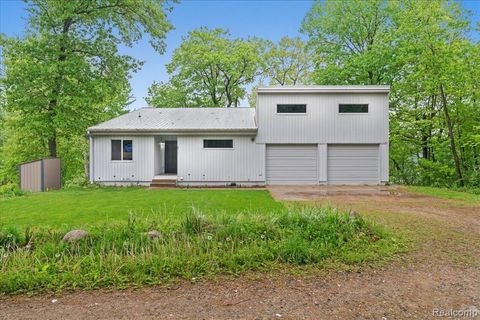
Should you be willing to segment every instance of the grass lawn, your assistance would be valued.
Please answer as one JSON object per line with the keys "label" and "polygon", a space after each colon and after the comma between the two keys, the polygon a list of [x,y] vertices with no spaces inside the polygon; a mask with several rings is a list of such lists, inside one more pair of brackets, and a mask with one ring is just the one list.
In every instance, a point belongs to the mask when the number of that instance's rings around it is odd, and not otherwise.
{"label": "grass lawn", "polygon": [[[308,265],[316,268],[361,265],[366,263],[383,261],[402,248],[402,242],[394,235],[360,216],[353,215],[328,207],[295,204],[286,206],[274,200],[266,190],[190,190],[149,190],[137,188],[102,188],[94,189],[56,191],[0,200],[0,295],[23,292],[31,293],[79,288],[124,287],[157,284],[179,278],[189,279],[220,274],[237,274],[250,270],[275,270],[290,266]],[[89,232],[88,237],[73,243],[61,241],[64,234],[74,228],[82,228]],[[153,239],[145,233],[150,230],[158,230],[159,236]]]}
{"label": "grass lawn", "polygon": [[275,201],[266,190],[217,190],[213,189],[205,190],[193,189],[151,190],[140,188],[101,188],[95,189],[63,190],[32,194],[20,197],[0,199],[0,226],[11,226],[22,228],[27,226],[56,227],[64,226],[79,227],[84,225],[99,224],[107,222],[126,221],[130,212],[146,218],[154,218],[159,212],[168,213],[169,217],[180,216],[194,208],[206,213],[213,212],[234,214],[240,212],[255,212],[281,210],[283,205]]}
{"label": "grass lawn", "polygon": [[455,200],[461,200],[471,204],[480,204],[480,194],[476,194],[465,192],[459,191],[455,191],[445,188],[426,187],[420,186],[407,186],[407,190],[412,192],[419,193],[441,198]]}

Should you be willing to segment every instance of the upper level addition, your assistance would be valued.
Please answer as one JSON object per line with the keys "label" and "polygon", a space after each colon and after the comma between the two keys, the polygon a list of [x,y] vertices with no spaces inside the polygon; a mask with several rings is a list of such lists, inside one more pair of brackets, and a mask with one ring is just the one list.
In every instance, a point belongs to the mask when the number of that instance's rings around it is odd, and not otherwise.
{"label": "upper level addition", "polygon": [[256,120],[258,128],[256,143],[386,143],[388,139],[388,94],[390,90],[389,86],[284,86],[274,87],[270,86],[258,88]]}

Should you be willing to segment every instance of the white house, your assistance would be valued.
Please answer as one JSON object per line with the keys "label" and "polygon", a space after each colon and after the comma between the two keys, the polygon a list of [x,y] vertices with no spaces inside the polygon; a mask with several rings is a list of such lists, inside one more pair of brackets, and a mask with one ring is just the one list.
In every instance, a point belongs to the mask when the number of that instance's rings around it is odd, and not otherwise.
{"label": "white house", "polygon": [[388,86],[286,86],[280,87],[259,87],[256,108],[146,108],[134,111],[88,129],[90,140],[90,181],[110,185],[138,184],[145,185],[171,183],[179,185],[223,185],[324,184],[382,184],[388,182]]}

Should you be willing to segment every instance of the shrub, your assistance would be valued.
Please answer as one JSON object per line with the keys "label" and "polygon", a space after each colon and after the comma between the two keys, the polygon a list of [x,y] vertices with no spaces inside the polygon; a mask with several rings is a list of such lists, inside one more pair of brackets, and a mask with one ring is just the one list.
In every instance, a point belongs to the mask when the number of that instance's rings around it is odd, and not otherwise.
{"label": "shrub", "polygon": [[0,188],[0,197],[11,197],[22,196],[26,194],[26,192],[19,189],[18,185],[13,183],[8,183],[4,185],[1,185]]}

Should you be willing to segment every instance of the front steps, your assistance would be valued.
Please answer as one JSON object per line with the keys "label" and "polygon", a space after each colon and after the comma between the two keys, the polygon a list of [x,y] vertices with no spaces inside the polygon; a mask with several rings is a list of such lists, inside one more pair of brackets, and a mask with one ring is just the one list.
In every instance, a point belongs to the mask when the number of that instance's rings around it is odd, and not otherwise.
{"label": "front steps", "polygon": [[177,177],[172,175],[171,176],[165,175],[167,176],[155,176],[152,180],[150,186],[152,188],[171,188],[176,187],[176,185]]}

